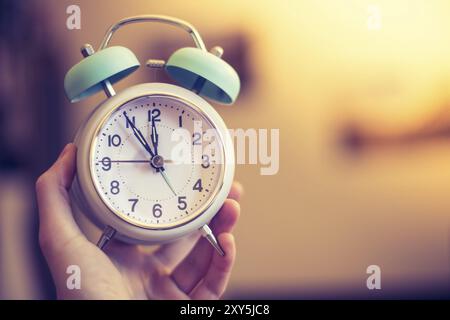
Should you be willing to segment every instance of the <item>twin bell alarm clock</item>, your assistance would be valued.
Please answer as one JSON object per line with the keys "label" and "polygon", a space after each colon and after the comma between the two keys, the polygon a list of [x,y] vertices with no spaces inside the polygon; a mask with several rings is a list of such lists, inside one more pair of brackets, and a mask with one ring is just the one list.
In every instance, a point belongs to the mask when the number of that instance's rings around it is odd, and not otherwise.
{"label": "twin bell alarm clock", "polygon": [[[84,58],[67,72],[64,82],[66,94],[71,102],[77,102],[103,90],[107,98],[97,106],[80,127],[75,139],[77,147],[77,172],[71,191],[71,196],[79,209],[96,225],[104,231],[97,244],[102,249],[112,237],[130,243],[159,244],[171,241],[200,230],[221,256],[225,254],[218,243],[208,224],[222,206],[230,190],[234,173],[234,150],[231,138],[225,123],[216,111],[204,98],[223,104],[232,104],[237,98],[240,87],[240,80],[235,70],[221,58],[223,51],[219,46],[208,51],[197,30],[187,22],[170,17],[157,15],[143,15],[124,19],[109,28],[97,52],[89,45],[84,45],[81,50]],[[122,46],[108,46],[115,31],[126,25],[142,22],[158,22],[177,26],[188,32],[196,46],[177,49],[167,61],[150,59],[146,63],[148,67],[164,69],[177,85],[162,83],[146,83],[134,85],[116,93],[112,85],[139,69],[140,64],[133,52]]]}

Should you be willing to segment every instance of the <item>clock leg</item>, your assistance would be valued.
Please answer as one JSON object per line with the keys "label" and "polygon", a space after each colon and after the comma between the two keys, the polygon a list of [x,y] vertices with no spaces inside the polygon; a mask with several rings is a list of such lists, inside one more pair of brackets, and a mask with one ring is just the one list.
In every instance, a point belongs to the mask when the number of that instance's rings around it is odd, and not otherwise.
{"label": "clock leg", "polygon": [[114,236],[116,232],[116,230],[109,226],[106,226],[102,234],[97,243],[97,246],[101,249],[103,250],[107,244]]}
{"label": "clock leg", "polygon": [[221,247],[209,226],[205,224],[201,229],[200,228],[202,234],[216,250],[221,256],[225,256],[225,253]]}

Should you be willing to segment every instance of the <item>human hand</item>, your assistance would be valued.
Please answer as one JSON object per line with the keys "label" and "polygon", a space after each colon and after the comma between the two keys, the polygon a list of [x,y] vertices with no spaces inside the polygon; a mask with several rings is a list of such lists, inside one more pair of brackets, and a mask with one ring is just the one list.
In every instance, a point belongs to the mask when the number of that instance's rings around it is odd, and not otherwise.
{"label": "human hand", "polygon": [[[55,164],[38,179],[36,186],[40,220],[39,237],[40,245],[48,264],[56,286],[58,298],[63,299],[215,299],[220,298],[227,286],[235,257],[235,242],[231,232],[237,221],[240,211],[238,201],[242,193],[242,188],[238,183],[234,183],[228,198],[219,212],[214,218],[210,225],[219,242],[226,253],[224,257],[217,254],[207,240],[195,233],[174,242],[160,246],[156,251],[148,252],[148,248],[127,244],[112,240],[103,252],[85,237],[75,221],[72,213],[68,191],[73,180],[76,168],[76,146],[69,143],[63,150]],[[66,282],[68,275],[66,271],[69,265],[78,265],[81,271],[81,289],[68,289]]]}

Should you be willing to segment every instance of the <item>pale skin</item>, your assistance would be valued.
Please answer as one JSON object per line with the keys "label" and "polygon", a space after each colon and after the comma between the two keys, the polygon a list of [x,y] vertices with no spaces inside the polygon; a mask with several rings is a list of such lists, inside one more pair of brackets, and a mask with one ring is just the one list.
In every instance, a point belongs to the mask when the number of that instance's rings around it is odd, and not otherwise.
{"label": "pale skin", "polygon": [[[39,237],[40,245],[48,264],[55,284],[58,298],[63,299],[217,299],[222,296],[227,286],[235,259],[236,249],[232,231],[239,217],[240,209],[238,201],[242,193],[241,184],[234,183],[228,198],[219,212],[214,218],[210,225],[226,254],[223,258],[215,252],[210,244],[196,233],[169,244],[163,245],[153,252],[141,246],[125,244],[114,240],[110,242],[104,252],[88,240],[79,228],[73,217],[69,195],[69,190],[75,174],[76,146],[68,143],[52,167],[39,177],[36,186],[40,220]],[[81,271],[81,290],[68,290],[66,281],[69,275],[65,272],[70,265],[78,265]]]}

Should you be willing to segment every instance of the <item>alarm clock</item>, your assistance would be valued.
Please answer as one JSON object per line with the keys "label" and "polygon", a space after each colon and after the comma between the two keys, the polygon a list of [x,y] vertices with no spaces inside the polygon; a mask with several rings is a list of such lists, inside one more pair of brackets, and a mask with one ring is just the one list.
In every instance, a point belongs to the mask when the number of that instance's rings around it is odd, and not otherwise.
{"label": "alarm clock", "polygon": [[[160,244],[169,242],[199,230],[221,255],[225,255],[208,224],[222,206],[230,190],[234,174],[234,150],[231,138],[225,123],[216,111],[204,98],[223,104],[232,104],[237,98],[240,87],[239,77],[234,69],[221,58],[223,51],[219,46],[208,52],[197,30],[187,22],[171,17],[156,15],[141,15],[120,20],[109,28],[97,52],[89,45],[84,45],[81,50],[84,58],[67,72],[64,82],[66,94],[71,102],[77,102],[103,90],[108,97],[92,111],[77,132],[75,140],[77,147],[77,172],[70,193],[74,203],[93,223],[104,230],[97,244],[102,250],[113,237],[128,243],[145,244]],[[151,68],[162,68],[178,84],[158,83],[146,83],[134,85],[116,93],[112,85],[133,73],[141,65],[132,51],[122,46],[108,46],[115,31],[126,25],[140,22],[158,22],[177,26],[188,32],[194,41],[195,47],[178,48],[167,61],[150,59],[146,64]]]}

